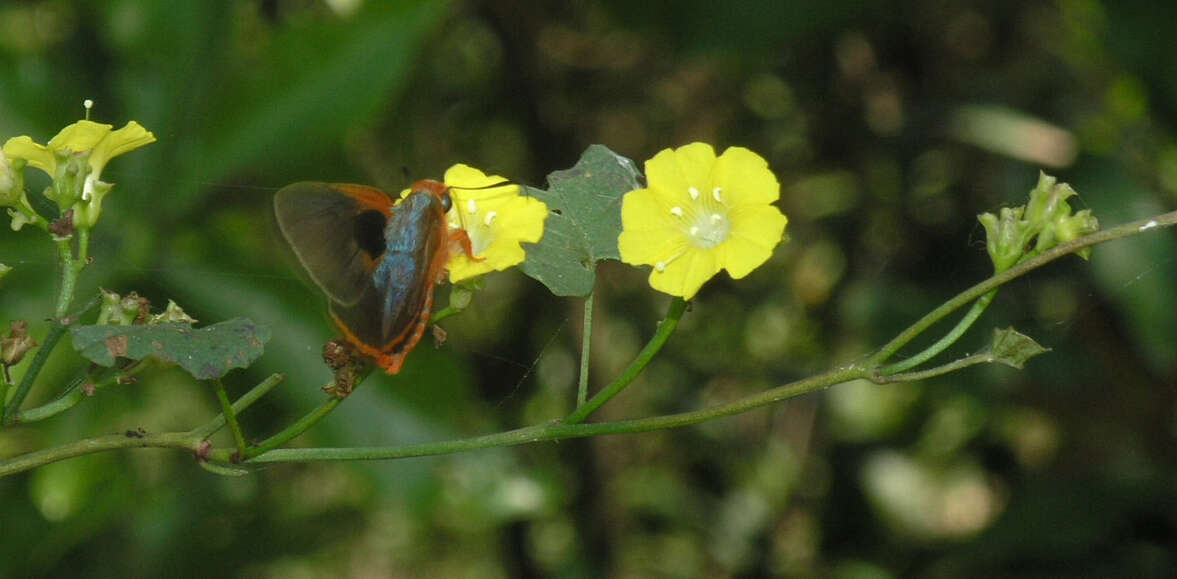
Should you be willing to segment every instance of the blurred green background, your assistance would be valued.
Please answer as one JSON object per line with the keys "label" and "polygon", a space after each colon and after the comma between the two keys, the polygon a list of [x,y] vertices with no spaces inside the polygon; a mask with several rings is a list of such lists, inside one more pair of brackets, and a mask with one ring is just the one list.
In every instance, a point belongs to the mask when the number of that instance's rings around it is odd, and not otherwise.
{"label": "blurred green background", "polygon": [[[635,2],[109,1],[46,0],[0,4],[0,137],[28,134],[43,143],[96,100],[93,119],[118,125],[135,118],[160,141],[112,162],[103,178],[114,183],[80,291],[136,290],[161,307],[171,297],[204,323],[245,315],[276,330],[261,363],[227,378],[232,393],[242,392],[273,371],[290,379],[242,417],[248,433],[260,439],[318,404],[328,375],[317,353],[331,333],[322,296],[300,276],[270,217],[273,191],[295,180],[361,182],[395,190],[461,162],[542,187],[546,173],[571,166],[587,145],[600,142],[640,163],[661,149],[695,141],[746,146],[764,155],[780,179],[791,239],[766,266],[737,284],[721,276],[706,286],[663,355],[597,418],[618,419],[699,408],[812,374],[858,357],[991,270],[975,214],[1021,203],[1043,169],[1072,184],[1105,225],[1171,210],[1177,203],[1177,79],[1176,4],[1141,0],[1026,2]],[[1072,257],[1007,286],[955,356],[983,347],[992,327],[1015,326],[1053,350],[1023,370],[981,367],[913,385],[846,384],[767,409],[684,429],[380,463],[279,465],[242,478],[218,478],[174,450],[123,451],[76,459],[0,480],[0,577],[944,577],[1173,577],[1177,568],[1177,257],[1168,231],[1096,248],[1090,264]],[[443,324],[450,337],[440,350],[424,341],[398,378],[374,377],[297,446],[383,445],[481,434],[560,417],[573,402],[581,302],[554,298],[516,271],[491,276],[468,312]],[[129,386],[110,389],[50,421],[0,431],[0,455],[140,427],[153,432],[188,429],[216,413],[214,392],[176,372],[158,371]],[[645,286],[645,272],[612,263],[602,267],[593,349],[596,387],[615,375],[647,339],[668,301]],[[15,267],[0,293],[0,322],[22,317],[43,337],[57,278],[52,246],[34,231],[0,233],[0,261]],[[81,367],[63,347],[45,374],[49,384],[62,384]]]}

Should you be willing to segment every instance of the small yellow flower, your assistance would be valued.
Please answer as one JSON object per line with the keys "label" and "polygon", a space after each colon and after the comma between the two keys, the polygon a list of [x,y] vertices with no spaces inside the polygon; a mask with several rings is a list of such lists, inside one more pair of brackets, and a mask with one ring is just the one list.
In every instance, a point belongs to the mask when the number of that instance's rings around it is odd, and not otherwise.
{"label": "small yellow flower", "polygon": [[456,282],[493,271],[504,270],[523,262],[526,256],[520,242],[536,243],[542,238],[548,210],[543,202],[535,198],[522,196],[520,186],[515,184],[495,185],[505,183],[506,179],[496,175],[486,175],[482,171],[459,163],[445,172],[444,181],[450,190],[453,206],[447,216],[450,227],[465,230],[470,239],[472,252],[477,259],[471,259],[462,252],[455,252],[447,265],[450,282]]}
{"label": "small yellow flower", "polygon": [[70,208],[79,201],[83,204],[75,208],[74,222],[78,225],[92,226],[100,213],[102,199],[111,187],[99,180],[106,164],[115,157],[154,142],[155,136],[133,120],[121,129],[113,130],[113,126],[86,120],[81,120],[63,128],[46,146],[37,143],[27,136],[10,138],[3,146],[3,150],[9,157],[25,159],[30,165],[45,172],[55,180],[59,178],[59,165],[75,158],[84,159],[87,170],[78,198],[71,195],[62,198],[59,190],[57,202],[69,205],[61,207],[63,211]]}
{"label": "small yellow flower", "polygon": [[649,283],[656,290],[686,299],[692,298],[703,284],[723,268],[733,279],[740,279],[765,262],[782,238],[788,220],[773,204],[779,197],[779,184],[762,157],[743,147],[730,147],[717,158],[710,144],[693,143],[676,149],[663,150],[645,164],[648,188],[627,192],[622,203],[623,230],[618,240],[622,261],[634,265],[652,265]]}

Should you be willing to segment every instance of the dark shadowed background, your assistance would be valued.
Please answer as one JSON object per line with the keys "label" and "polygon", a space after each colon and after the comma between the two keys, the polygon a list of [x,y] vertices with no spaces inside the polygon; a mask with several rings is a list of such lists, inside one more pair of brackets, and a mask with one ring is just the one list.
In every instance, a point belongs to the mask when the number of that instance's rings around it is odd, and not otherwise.
{"label": "dark shadowed background", "polygon": [[[272,220],[274,190],[296,180],[360,182],[395,190],[461,162],[541,187],[548,172],[569,167],[589,144],[602,143],[640,163],[661,149],[698,140],[758,150],[779,177],[790,239],[766,266],[735,284],[722,275],[704,288],[664,354],[597,418],[616,419],[695,409],[810,375],[860,356],[991,270],[976,214],[1022,203],[1043,169],[1070,183],[1106,226],[1172,209],[1177,203],[1177,41],[1177,3],[1143,1],[967,2],[484,2],[47,0],[0,5],[0,138],[28,134],[42,143],[82,115],[82,99],[95,99],[94,119],[119,126],[134,118],[154,132],[160,142],[112,161],[103,178],[113,183],[80,292],[137,290],[160,307],[171,297],[204,323],[245,315],[275,330],[260,364],[226,379],[235,394],[277,371],[290,379],[242,417],[248,433],[260,439],[318,404],[328,377],[317,351],[331,335],[323,297],[300,275]],[[985,366],[912,385],[846,384],[767,409],[678,430],[380,463],[280,465],[238,479],[214,476],[174,450],[121,451],[76,459],[0,480],[0,577],[655,577],[1172,577],[1177,569],[1177,254],[1168,231],[1099,247],[1090,262],[1071,257],[1008,286],[952,356],[981,348],[994,327],[1014,326],[1053,350],[1023,370]],[[581,301],[554,298],[537,283],[514,271],[490,276],[468,312],[443,323],[450,339],[438,350],[427,337],[398,377],[375,376],[297,446],[383,445],[475,435],[558,418],[574,403]],[[177,372],[156,371],[133,385],[108,390],[48,422],[0,431],[0,455],[140,427],[153,432],[189,429],[217,412],[213,391]],[[599,279],[593,369],[598,387],[617,373],[649,337],[668,300],[645,286],[645,272],[610,262]],[[0,294],[0,322],[22,317],[43,337],[57,279],[53,247],[34,231],[0,232],[0,261],[14,267]],[[81,367],[64,347],[44,376],[60,385]]]}

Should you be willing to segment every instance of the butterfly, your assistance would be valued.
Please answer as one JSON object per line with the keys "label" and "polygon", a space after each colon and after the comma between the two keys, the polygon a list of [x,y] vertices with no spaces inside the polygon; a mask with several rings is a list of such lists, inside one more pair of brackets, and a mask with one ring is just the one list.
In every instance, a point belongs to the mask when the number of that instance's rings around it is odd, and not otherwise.
{"label": "butterfly", "polygon": [[458,250],[475,259],[467,232],[449,227],[446,215],[453,203],[448,186],[441,182],[424,179],[412,185],[408,194],[398,203],[381,190],[361,185],[298,182],[278,190],[273,201],[279,228],[312,280],[329,297],[331,317],[345,339],[389,374],[399,373],[406,357],[422,338],[431,314],[435,286],[444,279],[448,258]]}

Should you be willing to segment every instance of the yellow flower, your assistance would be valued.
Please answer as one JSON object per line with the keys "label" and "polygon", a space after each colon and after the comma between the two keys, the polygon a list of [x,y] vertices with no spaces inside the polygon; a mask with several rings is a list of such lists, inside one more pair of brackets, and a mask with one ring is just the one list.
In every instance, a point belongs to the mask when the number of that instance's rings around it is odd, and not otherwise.
{"label": "yellow flower", "polygon": [[[60,188],[60,184],[55,183],[57,200],[63,211],[72,207],[76,209],[74,217],[75,225],[92,226],[100,214],[102,199],[112,186],[100,181],[102,171],[107,163],[114,157],[154,142],[155,136],[133,120],[122,128],[114,131],[112,125],[81,120],[63,128],[46,146],[37,143],[27,136],[10,138],[3,146],[3,150],[9,157],[26,159],[28,164],[45,172],[56,181],[63,177],[62,169],[67,169],[70,162],[76,159],[85,163],[86,169],[80,191],[76,195]],[[80,200],[81,205],[73,207]]]}
{"label": "yellow flower", "polygon": [[485,175],[483,171],[458,163],[445,172],[444,182],[449,187],[453,205],[447,216],[450,227],[465,230],[470,239],[472,252],[477,259],[471,259],[462,252],[454,252],[447,265],[450,282],[456,282],[493,271],[505,270],[522,262],[526,256],[520,242],[536,243],[541,239],[548,210],[543,202],[535,198],[522,196],[520,186],[515,184],[495,185],[505,183],[506,179],[496,175]]}
{"label": "yellow flower", "polygon": [[645,164],[648,188],[627,192],[622,203],[623,230],[618,240],[622,261],[634,265],[653,265],[649,280],[653,289],[689,300],[707,280],[724,268],[734,280],[742,278],[768,259],[783,235],[788,220],[772,203],[779,198],[779,184],[762,157],[745,148],[730,147],[717,158],[712,147],[704,143],[694,143],[675,149],[663,150]]}

